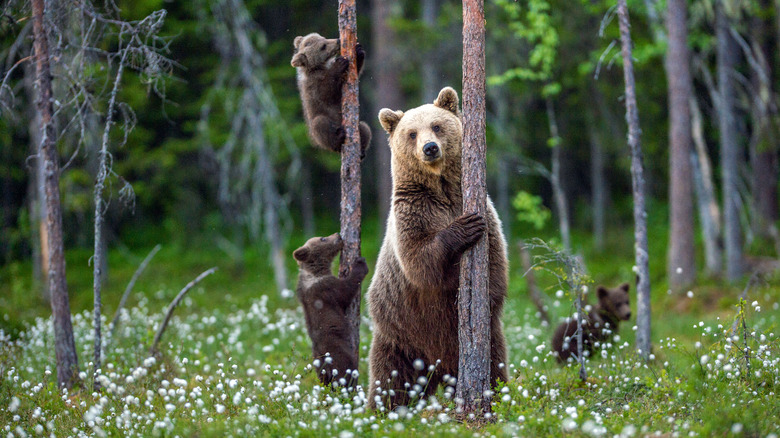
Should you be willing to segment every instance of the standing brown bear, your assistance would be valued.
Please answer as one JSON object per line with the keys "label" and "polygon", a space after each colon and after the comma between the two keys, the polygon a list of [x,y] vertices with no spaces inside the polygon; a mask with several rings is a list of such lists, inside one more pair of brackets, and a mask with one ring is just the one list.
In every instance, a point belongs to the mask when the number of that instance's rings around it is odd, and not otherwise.
{"label": "standing brown bear", "polygon": [[[448,87],[441,90],[435,102],[403,112],[384,109],[379,112],[380,122],[389,135],[392,160],[393,195],[384,241],[378,257],[376,272],[368,289],[368,304],[374,327],[370,356],[370,375],[369,408],[383,407],[391,409],[400,404],[407,404],[411,396],[434,393],[446,374],[455,377],[458,371],[458,323],[457,300],[461,254],[487,233],[489,248],[489,289],[491,312],[491,378],[493,385],[499,380],[506,381],[506,347],[500,319],[507,288],[507,263],[506,245],[499,219],[490,198],[486,217],[463,213],[461,183],[462,126],[457,92]],[[436,367],[432,374],[427,367]]]}
{"label": "standing brown bear", "polygon": [[319,368],[318,377],[325,384],[345,378],[344,384],[351,383],[351,372],[358,369],[357,358],[352,355],[350,347],[350,328],[346,315],[346,309],[359,292],[361,282],[369,270],[363,257],[356,259],[347,278],[340,279],[331,274],[331,264],[335,257],[341,250],[343,245],[341,237],[337,233],[327,237],[315,237],[308,240],[305,245],[294,251],[293,255],[300,268],[297,289],[297,296],[304,309],[307,330],[312,342],[312,349],[315,366]]}
{"label": "standing brown bear", "polygon": [[[616,288],[608,289],[602,286],[598,286],[597,291],[598,302],[586,316],[583,327],[583,354],[587,353],[592,354],[595,342],[605,342],[609,334],[617,332],[620,320],[627,321],[631,315],[629,299],[629,283],[624,283]],[[577,330],[577,324],[576,319],[572,319],[559,325],[553,334],[552,343],[552,348],[559,362],[564,362],[578,351],[578,346],[576,334]]]}
{"label": "standing brown bear", "polygon": [[[342,90],[349,64],[347,59],[339,56],[340,46],[338,39],[327,39],[316,33],[303,36],[299,36],[294,39],[295,52],[290,64],[297,69],[297,78],[304,114],[310,138],[314,145],[323,149],[340,152],[345,139],[346,132],[342,124]],[[359,126],[361,151],[363,157],[371,139],[371,130],[367,123],[361,121]],[[361,45],[356,45],[356,62],[359,75],[362,71],[365,55]]]}

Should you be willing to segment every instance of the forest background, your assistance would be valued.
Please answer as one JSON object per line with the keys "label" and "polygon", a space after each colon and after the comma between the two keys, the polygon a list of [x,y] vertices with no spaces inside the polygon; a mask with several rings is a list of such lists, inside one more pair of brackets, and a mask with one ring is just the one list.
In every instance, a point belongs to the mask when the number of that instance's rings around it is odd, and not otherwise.
{"label": "forest background", "polygon": [[[293,308],[295,265],[290,254],[310,236],[331,234],[338,229],[339,157],[310,147],[290,60],[293,37],[313,32],[336,37],[336,2],[291,0],[287,2],[234,0],[175,2],[141,1],[108,3],[94,10],[130,22],[147,18],[152,51],[137,60],[131,56],[116,88],[119,31],[108,28],[89,41],[96,49],[86,58],[78,58],[78,42],[87,38],[77,8],[67,12],[67,2],[50,2],[49,20],[60,25],[53,66],[58,151],[62,159],[61,187],[68,282],[73,312],[91,309],[94,224],[94,184],[100,170],[100,145],[108,144],[111,165],[105,192],[105,229],[99,245],[109,251],[102,274],[107,315],[114,310],[132,272],[157,243],[163,248],[138,285],[153,304],[168,303],[172,291],[211,265],[221,267],[214,277],[221,307],[233,308],[266,293],[273,308]],[[629,1],[647,185],[651,280],[655,320],[670,311],[692,318],[725,316],[754,272],[768,279],[766,300],[777,302],[778,220],[778,167],[780,62],[778,2],[769,0],[688,2],[685,40],[691,75],[688,100],[689,126],[682,155],[691,157],[685,178],[675,179],[669,87],[677,73],[666,66],[673,46],[665,1]],[[527,286],[517,241],[539,236],[579,255],[596,284],[634,283],[630,160],[624,120],[624,83],[613,2],[603,1],[486,1],[488,187],[506,229],[513,272],[510,293],[525,300]],[[358,38],[367,52],[367,66],[360,83],[361,119],[370,122],[375,138],[363,164],[363,252],[372,267],[381,241],[390,196],[389,148],[375,116],[380,108],[404,109],[431,102],[444,85],[461,90],[461,3],[441,0],[409,1],[358,1]],[[33,50],[27,3],[10,1],[3,6],[0,39],[3,78],[0,103],[0,328],[14,337],[37,317],[50,315],[44,278],[43,208],[36,155],[40,141],[35,114],[34,68],[25,59]],[[214,294],[192,294],[196,309],[214,307]],[[554,280],[542,278],[547,304],[554,302]],[[101,141],[108,114],[115,120],[108,142]],[[111,90],[119,103],[109,114]],[[691,245],[671,249],[687,238]]]}

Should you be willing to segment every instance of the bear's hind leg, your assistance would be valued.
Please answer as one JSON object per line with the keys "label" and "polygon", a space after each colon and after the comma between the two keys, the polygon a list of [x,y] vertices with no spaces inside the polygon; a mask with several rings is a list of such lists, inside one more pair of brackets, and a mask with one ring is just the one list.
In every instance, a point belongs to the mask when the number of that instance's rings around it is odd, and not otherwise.
{"label": "bear's hind leg", "polygon": [[336,152],[340,152],[346,135],[343,127],[339,124],[337,124],[324,115],[320,115],[312,121],[311,135],[314,143],[321,148]]}
{"label": "bear's hind leg", "polygon": [[409,401],[408,391],[415,384],[417,377],[417,372],[414,368],[414,361],[398,347],[391,343],[380,339],[381,335],[375,334],[370,351],[370,384],[367,396],[369,409],[375,410],[382,407],[389,412],[399,405],[406,405]]}
{"label": "bear's hind leg", "polygon": [[372,137],[372,132],[369,126],[365,121],[361,121],[359,125],[360,138],[361,148],[361,159],[365,157],[366,151],[370,145]]}

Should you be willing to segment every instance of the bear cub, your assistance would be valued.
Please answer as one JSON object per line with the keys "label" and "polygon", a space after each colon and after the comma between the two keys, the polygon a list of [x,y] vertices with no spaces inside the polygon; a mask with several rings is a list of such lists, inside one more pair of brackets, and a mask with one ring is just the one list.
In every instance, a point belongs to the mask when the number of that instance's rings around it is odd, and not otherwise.
{"label": "bear cub", "polygon": [[[294,39],[294,55],[290,64],[297,69],[297,80],[305,118],[310,138],[314,145],[326,150],[340,152],[345,139],[346,133],[342,123],[342,89],[349,66],[348,60],[340,56],[340,44],[338,39],[327,39],[316,33],[312,33],[305,36],[299,36]],[[361,157],[365,156],[365,152],[370,143],[372,135],[369,125],[363,121],[359,123],[361,150]],[[358,75],[362,72],[365,56],[362,46],[358,43],[356,47],[356,60]]]}
{"label": "bear cub", "polygon": [[[611,290],[599,285],[597,289],[598,302],[586,316],[583,325],[583,355],[586,351],[591,354],[596,343],[602,343],[609,338],[610,333],[617,333],[619,322],[628,320],[631,315],[629,299],[629,284],[625,283]],[[566,362],[569,357],[576,355],[578,348],[576,333],[577,329],[576,316],[568,321],[559,325],[553,334],[552,343],[552,348],[559,362]]]}
{"label": "bear cub", "polygon": [[326,385],[344,378],[347,383],[352,379],[347,373],[358,369],[357,358],[352,356],[349,346],[350,329],[346,314],[346,309],[360,290],[360,284],[368,272],[368,267],[364,258],[359,258],[352,264],[348,278],[340,279],[331,274],[331,263],[343,247],[341,236],[337,233],[327,237],[315,237],[308,240],[305,245],[294,251],[293,255],[300,268],[296,294],[304,309],[307,330],[312,342],[312,350],[315,366],[319,368],[318,378]]}

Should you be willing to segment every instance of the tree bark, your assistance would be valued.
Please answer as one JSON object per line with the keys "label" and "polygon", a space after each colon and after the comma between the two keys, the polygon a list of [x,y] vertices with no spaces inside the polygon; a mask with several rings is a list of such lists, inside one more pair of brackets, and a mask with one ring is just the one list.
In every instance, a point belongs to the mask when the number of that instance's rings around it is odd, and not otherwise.
{"label": "tree bark", "polygon": [[[462,407],[465,414],[484,414],[490,412],[490,304],[488,290],[488,241],[485,236],[465,252],[461,260],[460,275],[460,287],[458,297],[458,326],[459,350],[458,377],[456,395],[463,403]],[[463,213],[477,213],[484,217],[487,213],[486,195],[485,72],[485,33],[484,0],[463,0],[463,137],[462,170]]]}
{"label": "tree bark", "polygon": [[[48,241],[46,231],[46,208],[44,160],[40,153],[41,143],[41,125],[40,114],[34,106],[30,105],[28,109],[28,130],[30,138],[30,147],[31,155],[35,156],[34,165],[29,180],[30,187],[28,192],[30,197],[29,204],[31,235],[31,243],[33,263],[33,282],[41,292],[43,297],[49,302],[50,296],[48,290],[47,274],[48,270]],[[29,102],[34,102],[36,97],[35,84],[36,77],[35,66],[27,64],[25,68],[24,85]]]}
{"label": "tree bark", "polygon": [[669,193],[670,221],[669,244],[667,258],[667,279],[670,287],[677,290],[689,286],[695,281],[696,271],[695,264],[692,177],[690,157],[691,153],[691,127],[689,105],[689,100],[692,94],[691,89],[690,57],[687,42],[687,8],[685,0],[668,0],[666,21],[668,34],[668,51],[666,57],[666,69],[668,85],[669,123],[670,124],[669,139]]}
{"label": "tree bark", "polygon": [[736,97],[734,74],[738,56],[736,43],[730,33],[730,21],[723,9],[723,3],[719,0],[716,5],[717,70],[718,74],[720,143],[724,225],[724,239],[726,255],[726,271],[727,279],[732,282],[737,280],[743,273],[742,260],[742,241],[740,221],[738,185],[739,151],[735,113]]}
{"label": "tree bark", "polygon": [[[395,31],[390,25],[390,20],[399,14],[399,5],[397,0],[372,0],[372,32],[373,52],[370,61],[373,67],[375,96],[374,103],[374,114],[378,114],[381,109],[386,107],[395,110],[402,108],[403,104],[402,94],[399,79],[397,36]],[[385,227],[389,212],[392,192],[391,167],[391,158],[390,149],[385,135],[373,135],[373,153],[375,157],[377,179],[378,205],[379,218],[382,229]],[[374,132],[384,132],[374,116]]]}
{"label": "tree bark", "polygon": [[[756,65],[751,70],[751,79],[754,97],[752,106],[753,124],[753,132],[750,143],[751,175],[751,185],[753,212],[752,230],[755,236],[761,238],[778,238],[778,232],[775,222],[780,219],[778,207],[778,177],[780,170],[778,163],[777,131],[773,124],[777,118],[777,103],[774,98],[772,66],[776,68],[778,44],[772,35],[772,19],[754,15],[751,19],[751,31],[752,46],[756,52]],[[763,12],[771,10],[772,5],[770,0],[760,0],[759,4]]]}
{"label": "tree bark", "polygon": [[591,194],[592,225],[594,246],[597,250],[602,251],[604,247],[606,200],[607,186],[604,174],[605,156],[602,140],[595,123],[596,117],[590,116],[588,122],[588,132],[590,147],[590,164]]}
{"label": "tree bark", "polygon": [[694,185],[697,201],[705,251],[705,261],[707,272],[711,275],[720,275],[722,271],[722,249],[720,211],[715,192],[712,169],[708,154],[703,132],[701,111],[695,97],[691,95],[690,104],[692,127],[692,134],[696,151],[691,154]]}
{"label": "tree bark", "polygon": [[45,9],[44,0],[32,0],[35,64],[36,66],[36,82],[39,94],[37,104],[41,120],[42,141],[40,155],[43,159],[46,208],[47,215],[46,224],[47,245],[49,249],[48,260],[48,280],[53,316],[57,377],[58,385],[70,389],[78,379],[78,361],[72,327],[66,278],[66,269],[64,257],[59,179],[60,174],[53,117],[53,98],[46,25],[44,21]]}
{"label": "tree bark", "polygon": [[635,262],[637,270],[637,323],[636,346],[639,355],[648,359],[651,349],[651,336],[650,286],[647,226],[647,214],[645,206],[645,187],[643,163],[643,155],[641,145],[639,119],[636,96],[632,54],[632,45],[628,9],[625,0],[618,0],[617,4],[622,52],[625,87],[626,118],[628,126],[628,141],[631,151],[631,169],[634,204],[633,210],[635,225]]}
{"label": "tree bark", "polygon": [[[423,66],[421,66],[422,86],[422,94],[423,102],[431,103],[436,98],[441,88],[440,79],[440,73],[438,57],[439,50],[432,48],[423,55]],[[421,19],[428,32],[435,27],[439,8],[439,0],[421,0]]]}
{"label": "tree bark", "polygon": [[[355,260],[361,256],[360,246],[361,242],[361,179],[360,166],[361,162],[359,126],[358,75],[355,59],[355,48],[357,41],[356,7],[355,0],[339,0],[338,19],[341,48],[341,55],[351,62],[342,91],[342,123],[346,132],[346,136],[341,155],[341,198],[340,233],[343,243],[338,276],[346,279]],[[357,361],[359,356],[360,305],[362,294],[358,294],[347,309],[347,317],[351,331],[349,335],[353,358]]]}
{"label": "tree bark", "polygon": [[557,121],[552,100],[548,97],[546,100],[546,108],[550,132],[554,144],[552,148],[551,178],[550,178],[557,210],[560,230],[563,247],[567,253],[571,253],[570,225],[568,215],[568,207],[564,188],[561,179],[561,139],[559,135]]}
{"label": "tree bark", "polygon": [[529,296],[536,307],[544,326],[549,326],[550,320],[548,312],[535,278],[531,255],[523,241],[519,239],[518,246],[521,257],[521,261],[523,269],[523,275],[526,280]]}

